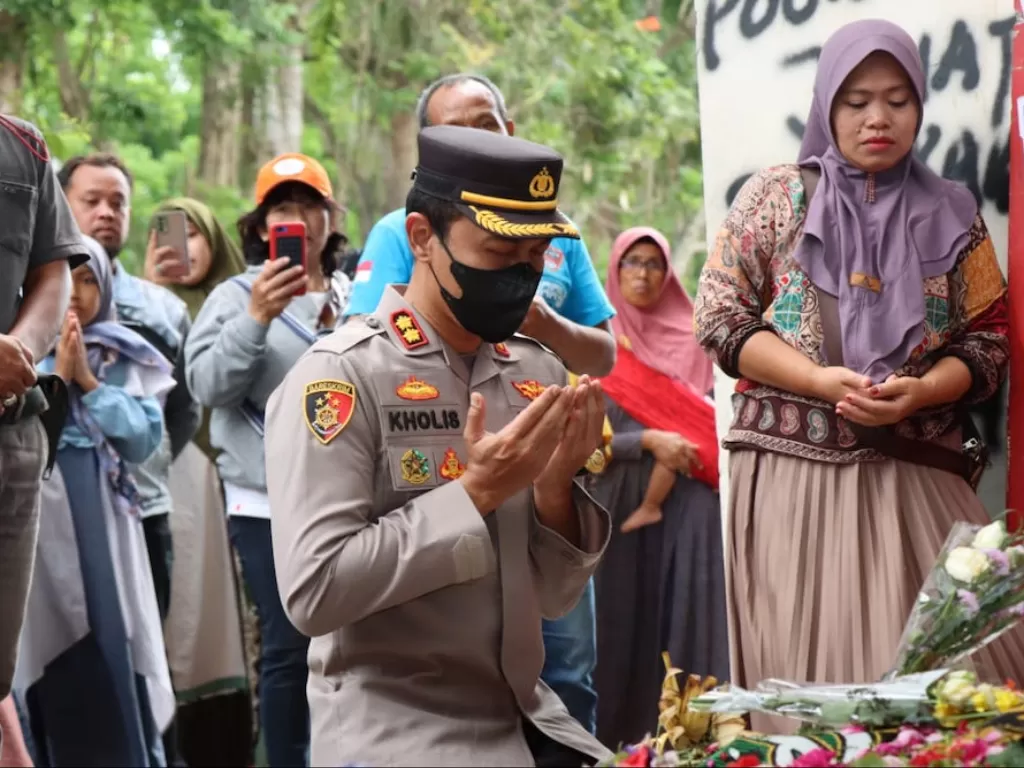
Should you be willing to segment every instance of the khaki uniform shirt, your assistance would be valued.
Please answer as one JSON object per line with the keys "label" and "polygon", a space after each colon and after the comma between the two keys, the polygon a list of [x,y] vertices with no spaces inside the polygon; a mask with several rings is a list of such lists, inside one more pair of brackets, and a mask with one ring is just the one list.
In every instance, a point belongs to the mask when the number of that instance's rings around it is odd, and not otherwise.
{"label": "khaki uniform shirt", "polygon": [[471,391],[485,397],[487,430],[499,431],[548,384],[565,385],[567,373],[554,355],[526,337],[481,347],[470,368],[403,299],[399,288],[389,287],[374,315],[356,318],[308,351],[267,403],[266,458],[277,581],[286,610],[296,627],[311,637],[308,692],[312,721],[312,765],[533,765],[533,758],[523,737],[522,718],[527,716],[544,734],[597,760],[611,755],[567,713],[556,695],[539,680],[543,659],[540,617],[557,618],[573,608],[605,549],[610,533],[610,516],[577,485],[573,492],[582,532],[580,549],[539,523],[527,489],[483,518],[457,480],[465,469],[466,451],[462,436]]}

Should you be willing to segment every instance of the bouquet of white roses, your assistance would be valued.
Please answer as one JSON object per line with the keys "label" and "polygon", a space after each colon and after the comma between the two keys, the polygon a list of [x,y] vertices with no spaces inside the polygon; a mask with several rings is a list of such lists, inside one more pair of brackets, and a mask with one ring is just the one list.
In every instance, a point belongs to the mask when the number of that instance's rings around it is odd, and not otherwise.
{"label": "bouquet of white roses", "polygon": [[1008,533],[1004,522],[1000,520],[984,527],[963,523],[955,525],[919,595],[905,629],[889,678],[952,666],[994,640],[1024,618],[1024,532]]}

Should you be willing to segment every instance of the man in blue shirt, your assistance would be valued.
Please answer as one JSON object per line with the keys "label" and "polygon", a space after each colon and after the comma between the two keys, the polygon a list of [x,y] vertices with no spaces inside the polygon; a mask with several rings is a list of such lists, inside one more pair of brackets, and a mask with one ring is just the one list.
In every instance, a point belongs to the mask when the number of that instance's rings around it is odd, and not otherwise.
{"label": "man in blue shirt", "polygon": [[[608,321],[615,313],[603,291],[583,240],[552,239],[547,253],[544,273],[535,302],[520,332],[542,342],[560,356],[570,370],[578,374],[607,375],[614,364],[615,348]],[[480,76],[459,74],[446,77],[429,86],[422,95],[417,109],[420,127],[439,124],[473,127],[513,135],[514,123],[508,118],[503,97],[490,81]],[[386,214],[371,230],[363,249],[345,316],[374,312],[387,284],[406,284],[412,272],[413,258],[405,234],[405,208]]]}
{"label": "man in blue shirt", "polygon": [[[555,237],[547,250],[543,276],[532,307],[519,331],[545,344],[563,360],[568,369],[578,374],[607,375],[615,363],[615,344],[609,321],[615,312],[603,291],[583,241]],[[559,620],[543,622],[545,661],[541,679],[559,695],[572,715],[593,733],[596,728],[597,697],[591,680],[596,661],[595,611],[592,581],[574,610]],[[513,135],[514,123],[509,119],[503,95],[489,79],[478,75],[458,74],[443,78],[430,85],[420,97],[417,110],[420,129],[432,125],[457,125]],[[413,269],[413,256],[406,237],[404,209],[398,209],[378,221],[369,234],[358,265],[345,316],[373,313],[388,284],[407,284]]]}

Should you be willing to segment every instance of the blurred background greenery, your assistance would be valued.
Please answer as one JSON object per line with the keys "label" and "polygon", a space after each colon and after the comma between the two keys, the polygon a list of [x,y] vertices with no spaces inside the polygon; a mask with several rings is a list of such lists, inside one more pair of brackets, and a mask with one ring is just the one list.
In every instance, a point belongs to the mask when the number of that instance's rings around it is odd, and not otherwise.
{"label": "blurred background greenery", "polygon": [[623,227],[651,224],[666,233],[676,250],[675,262],[691,292],[703,260],[704,234],[692,0],[198,0],[0,0],[0,110],[25,117],[42,128],[58,160],[98,148],[118,152],[134,174],[133,231],[124,263],[137,269],[150,213],[161,199],[184,193],[207,201],[228,226],[247,208],[256,171],[267,159],[283,151],[302,151],[322,159],[348,212],[346,231],[357,246],[378,217],[402,204],[416,157],[414,107],[421,88],[440,75],[463,70],[487,74],[502,88],[520,136],[553,146],[567,157],[563,206],[581,228],[602,277],[612,239]]}

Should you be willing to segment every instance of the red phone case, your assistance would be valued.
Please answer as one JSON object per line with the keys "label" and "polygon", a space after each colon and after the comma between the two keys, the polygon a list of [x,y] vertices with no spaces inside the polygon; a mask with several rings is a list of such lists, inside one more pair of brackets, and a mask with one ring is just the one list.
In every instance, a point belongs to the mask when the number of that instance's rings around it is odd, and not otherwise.
{"label": "red phone case", "polygon": [[[306,230],[304,224],[299,223],[271,225],[270,230],[270,256],[272,260],[284,256],[291,258],[297,244],[301,254],[300,258],[303,269],[308,271],[306,245]],[[295,295],[304,295],[307,291],[304,283]]]}

